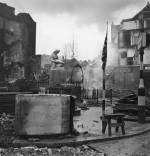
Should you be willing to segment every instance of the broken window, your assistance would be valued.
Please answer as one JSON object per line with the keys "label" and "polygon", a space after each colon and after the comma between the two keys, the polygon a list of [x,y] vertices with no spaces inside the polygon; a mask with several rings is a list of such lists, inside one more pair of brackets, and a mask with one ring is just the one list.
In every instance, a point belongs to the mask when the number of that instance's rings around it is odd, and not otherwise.
{"label": "broken window", "polygon": [[131,43],[130,39],[131,41],[130,32],[131,31],[121,31],[120,33],[119,31],[118,40],[118,47],[121,48],[127,48],[131,47],[131,46],[130,42]]}

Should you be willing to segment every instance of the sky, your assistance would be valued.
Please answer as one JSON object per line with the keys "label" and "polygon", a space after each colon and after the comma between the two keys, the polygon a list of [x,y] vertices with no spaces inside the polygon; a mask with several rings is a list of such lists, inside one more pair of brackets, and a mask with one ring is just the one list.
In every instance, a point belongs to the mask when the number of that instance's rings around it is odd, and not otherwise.
{"label": "sky", "polygon": [[[36,54],[46,54],[50,55],[55,49],[60,49],[62,55],[67,55],[69,58],[70,51],[70,47],[72,47],[72,43],[74,43],[75,56],[79,59],[83,60],[88,59],[92,59],[98,56],[103,48],[103,44],[106,32],[106,24],[108,20],[109,25],[109,29],[112,22],[115,24],[119,24],[122,19],[130,18],[133,16],[145,6],[147,2],[146,0],[1,0],[2,3],[6,3],[16,9],[16,14],[20,12],[24,12],[29,13],[37,24],[36,37]],[[108,35],[110,36],[110,32]]]}

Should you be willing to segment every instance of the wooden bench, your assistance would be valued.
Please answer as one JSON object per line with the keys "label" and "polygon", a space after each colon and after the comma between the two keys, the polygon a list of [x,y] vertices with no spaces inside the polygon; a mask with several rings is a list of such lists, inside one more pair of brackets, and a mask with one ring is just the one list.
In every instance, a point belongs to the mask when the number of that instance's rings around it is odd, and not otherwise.
{"label": "wooden bench", "polygon": [[[122,130],[122,133],[124,136],[125,132],[125,125],[123,117],[125,116],[124,114],[116,113],[114,114],[105,114],[105,115],[101,117],[102,121],[102,132],[104,135],[107,126],[108,124],[108,135],[110,136],[112,135],[111,131],[111,127],[115,127],[116,128],[116,132],[118,132],[120,126]],[[112,123],[111,119],[112,121],[112,119],[116,120],[116,123]]]}

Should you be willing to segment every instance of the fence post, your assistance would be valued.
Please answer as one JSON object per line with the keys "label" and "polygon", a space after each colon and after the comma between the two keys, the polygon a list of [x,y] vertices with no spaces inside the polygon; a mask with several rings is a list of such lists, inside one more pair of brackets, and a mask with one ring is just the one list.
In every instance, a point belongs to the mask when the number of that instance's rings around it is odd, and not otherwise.
{"label": "fence post", "polygon": [[110,101],[112,107],[112,89],[110,89]]}
{"label": "fence post", "polygon": [[98,93],[98,88],[96,93],[97,99],[97,106],[98,104],[98,96],[99,98]]}

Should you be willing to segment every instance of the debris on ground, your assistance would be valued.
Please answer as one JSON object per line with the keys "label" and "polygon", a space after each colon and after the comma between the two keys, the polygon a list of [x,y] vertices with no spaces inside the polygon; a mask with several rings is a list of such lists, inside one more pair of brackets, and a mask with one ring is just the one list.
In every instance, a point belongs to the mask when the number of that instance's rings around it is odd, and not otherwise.
{"label": "debris on ground", "polygon": [[83,110],[89,110],[88,104],[86,100],[84,99],[82,103],[81,104],[80,108]]}
{"label": "debris on ground", "polygon": [[98,123],[100,121],[94,120],[93,121],[93,122]]}
{"label": "debris on ground", "polygon": [[98,152],[85,145],[81,145],[83,146],[75,147],[70,147],[66,146],[59,148],[49,148],[45,147],[43,148],[39,148],[35,146],[31,146],[18,148],[12,148],[4,149],[0,149],[0,155],[3,156],[9,156],[7,155],[16,156],[104,156],[104,154],[100,152]]}
{"label": "debris on ground", "polygon": [[0,140],[0,145],[2,145],[4,147],[9,147],[14,139],[15,137],[14,122],[14,115],[11,115],[9,114],[4,113],[0,115],[0,137],[1,135]]}
{"label": "debris on ground", "polygon": [[81,108],[77,107],[75,109],[74,116],[78,116],[81,115]]}

